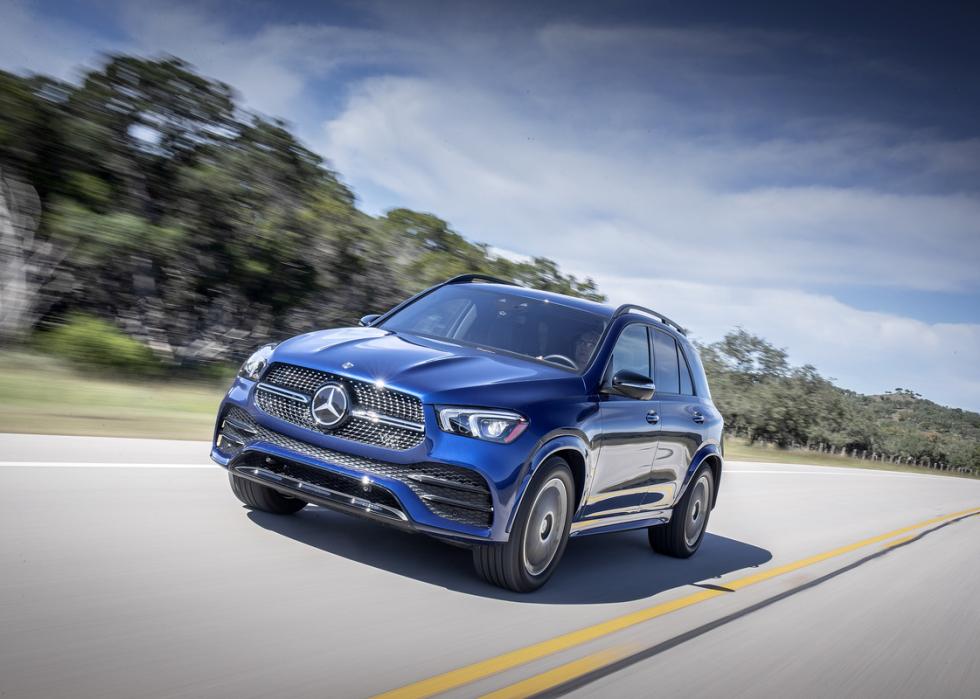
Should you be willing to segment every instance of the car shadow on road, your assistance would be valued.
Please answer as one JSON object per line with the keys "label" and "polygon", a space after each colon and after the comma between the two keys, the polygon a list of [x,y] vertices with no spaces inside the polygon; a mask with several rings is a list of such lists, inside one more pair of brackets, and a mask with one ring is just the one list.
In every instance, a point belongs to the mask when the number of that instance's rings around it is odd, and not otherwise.
{"label": "car shadow on road", "polygon": [[591,604],[621,602],[646,598],[667,590],[697,583],[710,585],[713,579],[731,572],[759,566],[771,560],[771,553],[763,548],[708,532],[698,553],[690,559],[680,560],[656,554],[651,550],[644,530],[576,538],[570,541],[559,567],[548,584],[533,594],[519,594],[497,588],[480,580],[473,569],[470,550],[445,544],[423,535],[408,533],[316,507],[309,507],[293,517],[279,516],[252,510],[247,516],[258,525],[333,555],[455,591],[490,598],[540,604]]}

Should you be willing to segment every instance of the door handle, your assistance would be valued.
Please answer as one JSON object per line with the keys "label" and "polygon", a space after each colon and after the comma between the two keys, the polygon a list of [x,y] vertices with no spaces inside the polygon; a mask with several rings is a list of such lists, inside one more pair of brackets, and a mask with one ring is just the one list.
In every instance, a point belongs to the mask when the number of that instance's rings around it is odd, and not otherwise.
{"label": "door handle", "polygon": [[692,418],[694,422],[700,424],[704,423],[705,419],[704,415],[699,411],[695,410],[693,413]]}
{"label": "door handle", "polygon": [[652,424],[656,424],[660,422],[660,417],[657,411],[651,410],[646,415],[646,419],[648,423]]}

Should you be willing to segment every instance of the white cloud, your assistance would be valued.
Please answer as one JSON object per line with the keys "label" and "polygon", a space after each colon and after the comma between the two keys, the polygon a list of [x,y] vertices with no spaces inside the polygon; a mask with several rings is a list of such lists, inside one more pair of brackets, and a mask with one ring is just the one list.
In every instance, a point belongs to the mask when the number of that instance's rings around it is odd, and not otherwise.
{"label": "white cloud", "polygon": [[342,66],[378,63],[394,60],[401,49],[400,41],[371,30],[323,24],[269,24],[247,34],[235,33],[217,12],[186,4],[122,5],[121,24],[138,52],[172,53],[190,62],[204,74],[220,79],[240,91],[249,107],[264,113],[303,121],[302,108],[314,104],[305,92],[312,81],[328,76]]}
{"label": "white cloud", "polygon": [[207,4],[180,3],[108,3],[100,8],[117,23],[118,32],[110,39],[48,14],[35,4],[14,0],[0,0],[0,66],[9,70],[37,72],[75,80],[83,67],[93,67],[104,54],[120,52],[153,57],[172,54],[189,62],[204,75],[226,82],[238,91],[251,109],[273,116],[291,119],[301,127],[315,124],[320,112],[311,120],[307,110],[316,110],[318,101],[308,91],[313,82],[330,76],[344,66],[387,65],[408,60],[404,40],[378,31],[325,24],[268,24],[246,34],[234,31],[225,15]]}
{"label": "white cloud", "polygon": [[63,79],[74,78],[80,66],[91,61],[102,47],[94,34],[65,22],[58,17],[41,15],[30,4],[16,0],[3,0],[0,5],[0,66],[8,70],[21,71],[44,74]]}
{"label": "white cloud", "polygon": [[[814,160],[819,143],[678,143],[624,146],[604,140],[556,138],[549,131],[547,119],[522,115],[514,105],[476,89],[417,78],[381,78],[365,82],[338,117],[327,124],[323,149],[356,185],[362,180],[416,207],[440,212],[466,233],[519,252],[556,255],[573,266],[623,274],[648,274],[663,278],[684,277],[696,257],[702,274],[734,284],[793,286],[842,283],[946,291],[977,290],[976,254],[980,254],[980,200],[963,194],[898,193],[871,188],[813,185],[737,189],[720,187],[706,164],[716,162],[718,173],[730,173],[741,163],[774,160],[804,164]],[[846,158],[834,142],[824,160]]]}

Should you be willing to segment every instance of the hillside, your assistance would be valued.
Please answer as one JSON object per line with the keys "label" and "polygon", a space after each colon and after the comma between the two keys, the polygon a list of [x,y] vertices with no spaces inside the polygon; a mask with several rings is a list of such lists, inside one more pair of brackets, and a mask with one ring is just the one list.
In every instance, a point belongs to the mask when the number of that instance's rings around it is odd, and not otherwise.
{"label": "hillside", "polygon": [[873,455],[931,465],[938,463],[964,468],[980,469],[980,414],[939,405],[905,389],[900,389],[881,395],[864,395],[836,386],[811,366],[793,367],[788,364],[787,352],[741,329],[737,329],[718,342],[700,348],[710,381],[714,400],[725,416],[729,432],[753,442],[772,443],[781,447],[802,446],[869,457]]}

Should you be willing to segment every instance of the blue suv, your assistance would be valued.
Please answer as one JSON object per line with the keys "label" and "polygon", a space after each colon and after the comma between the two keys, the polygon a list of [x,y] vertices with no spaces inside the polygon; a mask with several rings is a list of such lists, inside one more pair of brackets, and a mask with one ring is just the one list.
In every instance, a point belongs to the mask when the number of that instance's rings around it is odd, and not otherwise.
{"label": "blue suv", "polygon": [[470,273],[426,289],[383,314],[365,316],[358,327],[313,332],[260,348],[245,362],[220,407],[211,458],[228,470],[233,493],[250,508],[289,515],[312,503],[472,547],[476,571],[488,582],[517,591],[534,591],[551,577],[570,537],[646,527],[653,550],[684,559],[697,551],[718,493],[723,464],[722,417],[713,404],[699,355],[678,324],[651,310],[636,305],[612,306],[527,288]]}

